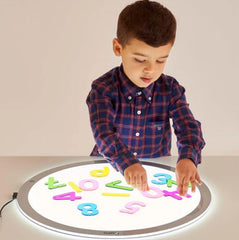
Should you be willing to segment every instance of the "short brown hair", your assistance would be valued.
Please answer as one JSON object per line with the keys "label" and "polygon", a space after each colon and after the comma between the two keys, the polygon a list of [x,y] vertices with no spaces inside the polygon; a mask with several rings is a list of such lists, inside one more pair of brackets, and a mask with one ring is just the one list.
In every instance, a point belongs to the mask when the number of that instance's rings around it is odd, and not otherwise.
{"label": "short brown hair", "polygon": [[120,14],[118,20],[117,33],[117,37],[122,46],[124,46],[129,42],[131,38],[135,38],[142,41],[151,46],[156,47],[162,46],[170,43],[174,44],[176,33],[176,20],[173,14],[164,6],[157,2],[146,0],[141,0],[136,2],[125,7]]}

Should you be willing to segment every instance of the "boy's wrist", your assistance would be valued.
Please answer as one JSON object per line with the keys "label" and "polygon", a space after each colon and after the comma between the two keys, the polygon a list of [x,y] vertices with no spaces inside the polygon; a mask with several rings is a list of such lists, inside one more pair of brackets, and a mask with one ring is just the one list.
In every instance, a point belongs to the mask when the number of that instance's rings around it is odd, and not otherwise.
{"label": "boy's wrist", "polygon": [[121,169],[118,170],[120,171],[123,176],[126,169],[134,164],[139,163],[141,164],[139,160],[137,159],[133,159],[135,160],[130,160],[129,162],[124,164],[121,168]]}
{"label": "boy's wrist", "polygon": [[140,163],[140,162],[129,150],[128,152],[122,153],[117,156],[117,159],[112,159],[115,164],[115,167],[116,165],[118,172],[119,170],[122,175],[124,175],[124,173],[125,169],[132,165],[136,163]]}
{"label": "boy's wrist", "polygon": [[178,161],[176,162],[178,162],[184,159],[189,159],[195,164],[196,168],[197,166],[200,162],[200,158],[199,154],[201,153],[198,153],[193,149],[189,147],[185,147],[182,149],[181,150],[179,154]]}

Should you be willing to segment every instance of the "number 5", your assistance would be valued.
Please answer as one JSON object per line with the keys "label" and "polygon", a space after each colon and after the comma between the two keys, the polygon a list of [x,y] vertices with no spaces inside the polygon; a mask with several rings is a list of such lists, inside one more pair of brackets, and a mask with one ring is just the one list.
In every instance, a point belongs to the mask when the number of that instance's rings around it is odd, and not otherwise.
{"label": "number 5", "polygon": [[124,213],[133,214],[139,210],[139,208],[137,207],[133,207],[133,205],[138,205],[142,207],[145,207],[146,206],[145,203],[137,201],[133,201],[128,203],[125,205],[125,208],[127,209],[121,209],[120,212]]}

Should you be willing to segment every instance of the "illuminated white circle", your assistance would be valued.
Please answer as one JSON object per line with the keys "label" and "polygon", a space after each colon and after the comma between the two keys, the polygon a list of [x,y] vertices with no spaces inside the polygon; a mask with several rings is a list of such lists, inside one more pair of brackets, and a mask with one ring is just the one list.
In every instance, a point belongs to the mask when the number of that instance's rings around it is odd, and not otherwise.
{"label": "illuminated white circle", "polygon": [[209,190],[205,183],[197,187],[195,193],[191,192],[189,187],[188,197],[182,197],[177,194],[177,189],[174,168],[156,163],[143,161],[143,164],[147,172],[150,191],[144,193],[134,189],[127,185],[122,175],[114,170],[108,162],[104,160],[96,160],[67,165],[52,169],[39,174],[28,181],[21,187],[17,199],[19,208],[24,215],[34,222],[52,230],[73,235],[96,238],[131,238],[156,235],[175,230],[195,221],[205,213],[211,201],[211,195]]}

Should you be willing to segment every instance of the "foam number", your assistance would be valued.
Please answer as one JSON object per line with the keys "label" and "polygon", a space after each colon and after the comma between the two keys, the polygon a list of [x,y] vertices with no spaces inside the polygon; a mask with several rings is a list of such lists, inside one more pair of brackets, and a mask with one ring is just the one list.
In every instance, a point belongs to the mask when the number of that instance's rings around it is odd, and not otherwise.
{"label": "foam number", "polygon": [[[177,182],[176,181],[171,179],[167,179],[167,187],[172,187],[172,184],[177,185]],[[191,183],[189,183],[189,187],[191,187]]]}
{"label": "foam number", "polygon": [[159,198],[163,196],[164,194],[159,188],[151,186],[151,187],[148,188],[156,193],[157,194],[152,194],[152,192],[150,191],[141,191],[142,195],[149,198]]}
{"label": "foam number", "polygon": [[121,193],[102,193],[102,196],[106,196],[121,197],[129,197],[130,195],[131,194]]}
{"label": "foam number", "polygon": [[54,179],[54,177],[49,177],[48,180],[48,182],[44,184],[47,185],[48,185],[48,189],[54,189],[64,187],[67,185],[65,184],[60,184],[56,185],[58,182],[59,184],[59,181]]}
{"label": "foam number", "polygon": [[[82,190],[87,191],[92,191],[96,190],[99,186],[99,184],[96,180],[92,179],[86,179],[81,181],[80,180],[79,186]],[[92,187],[88,187],[87,188],[86,183],[91,183],[92,185]]]}
{"label": "foam number", "polygon": [[91,176],[96,177],[104,177],[108,175],[109,173],[109,167],[104,167],[103,170],[99,169],[98,170],[94,170],[90,172]]}
{"label": "foam number", "polygon": [[171,179],[172,178],[171,175],[162,173],[153,174],[155,175],[153,176],[158,178],[158,180],[152,180],[151,182],[155,184],[162,185],[167,184],[167,180]]}
{"label": "foam number", "polygon": [[172,187],[172,184],[177,185],[177,182],[175,180],[169,179],[167,181],[167,187]]}
{"label": "foam number", "polygon": [[82,189],[77,186],[74,182],[68,182],[69,186],[71,186],[73,189],[74,190],[79,193],[80,192],[82,192]]}
{"label": "foam number", "polygon": [[53,197],[54,200],[69,200],[74,201],[82,198],[80,196],[76,196],[75,193],[76,192],[69,192],[67,193],[66,193],[54,196]]}
{"label": "foam number", "polygon": [[124,213],[133,214],[139,210],[141,208],[137,207],[134,207],[134,205],[138,205],[142,207],[145,207],[146,205],[145,203],[137,201],[133,201],[128,203],[125,205],[125,208],[127,209],[121,209],[120,212]]}
{"label": "foam number", "polygon": [[115,188],[129,191],[132,191],[133,189],[134,188],[120,185],[117,185],[123,182],[120,180],[116,180],[118,181],[111,182],[105,185],[107,187]]}
{"label": "foam number", "polygon": [[98,214],[100,212],[97,209],[97,205],[93,203],[84,203],[79,205],[78,205],[77,209],[78,207],[78,211],[79,209],[82,213],[82,215],[87,216],[93,216]]}
{"label": "foam number", "polygon": [[[168,197],[169,196],[173,198],[178,200],[182,200],[183,199],[179,194],[178,190],[170,192],[165,190],[163,190],[165,198],[166,197]],[[187,194],[186,195],[187,198],[191,198],[191,195]]]}

